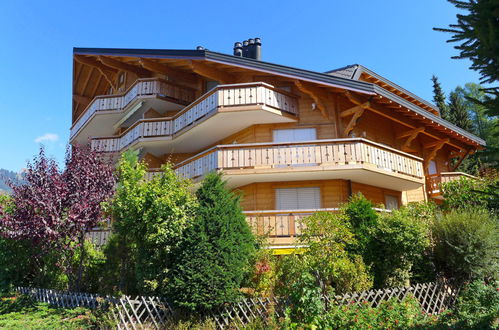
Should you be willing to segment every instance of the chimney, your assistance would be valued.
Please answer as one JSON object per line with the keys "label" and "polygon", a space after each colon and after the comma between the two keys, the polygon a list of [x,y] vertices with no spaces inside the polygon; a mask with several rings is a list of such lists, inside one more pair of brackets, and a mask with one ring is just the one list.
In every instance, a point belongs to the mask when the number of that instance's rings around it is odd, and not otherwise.
{"label": "chimney", "polygon": [[242,57],[243,55],[243,50],[242,43],[240,42],[236,42],[234,45],[234,50],[233,48],[234,54],[234,56],[237,56]]}
{"label": "chimney", "polygon": [[249,54],[249,42],[250,41],[247,40],[243,41],[243,57],[250,57],[248,56]]}
{"label": "chimney", "polygon": [[248,58],[252,58],[255,59],[255,40],[251,38],[249,39],[248,40]]}
{"label": "chimney", "polygon": [[200,51],[198,50],[204,50],[206,49],[202,46],[197,46],[196,49],[196,50]]}
{"label": "chimney", "polygon": [[239,42],[235,42],[234,46],[233,51],[234,56],[249,58],[255,59],[257,60],[261,60],[261,39],[257,37],[258,38],[251,38],[247,40],[243,41],[243,43]]}
{"label": "chimney", "polygon": [[255,47],[254,55],[254,59],[261,61],[261,39],[257,37],[256,39],[255,37],[255,44],[254,49]]}

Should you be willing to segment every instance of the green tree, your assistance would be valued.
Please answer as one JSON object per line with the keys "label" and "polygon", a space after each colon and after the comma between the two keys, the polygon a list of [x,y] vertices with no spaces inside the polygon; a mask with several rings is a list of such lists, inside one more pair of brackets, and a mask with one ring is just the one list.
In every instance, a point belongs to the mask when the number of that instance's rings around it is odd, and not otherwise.
{"label": "green tree", "polygon": [[499,230],[497,219],[486,211],[479,209],[462,209],[460,210],[452,210],[448,213],[440,215],[437,218],[432,229],[432,235],[435,243],[434,252],[435,263],[438,270],[448,277],[463,281],[467,281],[475,279],[483,279],[484,277],[497,278],[499,266],[498,264],[499,246]]}
{"label": "green tree", "polygon": [[[459,43],[453,47],[459,51],[459,55],[452,57],[456,59],[468,59],[472,61],[471,69],[480,72],[482,83],[496,83],[499,79],[499,20],[497,19],[499,10],[499,3],[495,0],[470,0],[466,1],[452,0],[447,0],[458,8],[466,11],[466,14],[457,14],[457,23],[449,25],[449,28],[434,28],[434,30],[451,33],[452,37],[447,41],[453,43]],[[499,87],[492,87],[483,90],[488,94],[485,100],[477,101],[488,109],[489,115],[499,116]]]}
{"label": "green tree", "polygon": [[247,222],[240,205],[240,197],[229,190],[219,174],[209,173],[196,193],[199,204],[194,221],[185,232],[182,242],[175,251],[175,261],[170,274],[169,295],[175,304],[186,309],[198,311],[208,310],[227,302],[234,302],[239,296],[239,289],[244,277],[251,272],[251,262],[255,253],[256,241]]}
{"label": "green tree", "polygon": [[[192,186],[190,181],[178,177],[169,165],[163,165],[161,173],[148,180],[146,176],[146,165],[142,162],[138,162],[137,152],[128,151],[122,155],[117,171],[118,175],[118,184],[114,198],[107,206],[108,211],[112,214],[114,220],[113,227],[119,241],[122,259],[120,263],[120,289],[133,288],[133,285],[124,285],[124,280],[130,272],[130,268],[134,269],[139,291],[147,293],[164,294],[168,280],[172,257],[172,252],[180,243],[185,230],[192,220],[196,204],[194,195],[190,191]],[[135,264],[130,264],[131,260],[135,260]]]}
{"label": "green tree", "polygon": [[433,83],[433,101],[435,105],[439,108],[441,117],[444,119],[449,120],[449,112],[448,107],[446,103],[446,99],[445,94],[442,89],[439,81],[437,76],[433,75],[431,79]]}
{"label": "green tree", "polygon": [[468,131],[472,131],[472,124],[465,102],[464,98],[460,96],[457,92],[453,91],[449,97],[449,105],[448,103],[449,111],[449,119],[452,123],[461,128]]}

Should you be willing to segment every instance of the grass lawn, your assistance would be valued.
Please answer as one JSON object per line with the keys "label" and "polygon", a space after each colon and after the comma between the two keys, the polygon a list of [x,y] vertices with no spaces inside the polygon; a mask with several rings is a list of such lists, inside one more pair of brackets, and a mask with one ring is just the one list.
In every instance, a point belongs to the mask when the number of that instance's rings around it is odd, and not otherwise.
{"label": "grass lawn", "polygon": [[23,296],[0,297],[0,329],[90,329],[96,327],[96,319],[90,310],[85,308],[65,309],[52,307],[45,303],[38,303],[27,297]]}

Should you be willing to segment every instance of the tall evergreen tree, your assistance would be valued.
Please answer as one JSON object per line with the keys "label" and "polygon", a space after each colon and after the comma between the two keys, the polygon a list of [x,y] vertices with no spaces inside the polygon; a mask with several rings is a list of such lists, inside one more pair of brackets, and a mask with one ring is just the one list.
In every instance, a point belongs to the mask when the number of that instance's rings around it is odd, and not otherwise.
{"label": "tall evergreen tree", "polygon": [[449,106],[449,120],[454,124],[468,131],[472,131],[472,123],[468,112],[465,104],[465,100],[455,91],[450,93],[448,108]]}
{"label": "tall evergreen tree", "polygon": [[[452,37],[447,41],[459,43],[453,47],[459,51],[459,55],[452,57],[456,59],[468,59],[472,61],[471,69],[477,71],[481,74],[481,82],[493,84],[499,80],[499,22],[498,18],[499,4],[498,0],[470,0],[466,1],[452,0],[447,0],[459,9],[465,10],[467,14],[457,14],[457,24],[450,24],[448,28],[435,28],[433,30],[451,33]],[[476,102],[485,106],[488,110],[489,115],[499,116],[499,86],[483,89],[488,95],[484,100]]]}
{"label": "tall evergreen tree", "polygon": [[244,277],[250,269],[250,263],[254,254],[256,242],[240,206],[239,197],[229,190],[219,174],[212,173],[207,175],[197,193],[199,205],[193,224],[186,230],[183,241],[177,251],[170,275],[169,293],[176,305],[193,311],[205,311],[225,303],[234,301],[239,295],[239,289]]}
{"label": "tall evergreen tree", "polygon": [[444,119],[449,120],[448,112],[448,108],[446,102],[445,103],[446,99],[444,92],[443,92],[439,81],[437,76],[433,75],[431,79],[433,83],[433,95],[434,93],[433,100],[434,104],[439,108],[441,116]]}

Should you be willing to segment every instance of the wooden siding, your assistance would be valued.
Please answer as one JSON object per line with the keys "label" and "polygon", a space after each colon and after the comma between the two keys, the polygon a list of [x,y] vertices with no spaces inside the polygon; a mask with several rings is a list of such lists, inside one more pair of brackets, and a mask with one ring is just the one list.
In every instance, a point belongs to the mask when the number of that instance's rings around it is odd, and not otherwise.
{"label": "wooden siding", "polygon": [[380,207],[385,204],[385,197],[388,195],[396,197],[398,199],[399,205],[402,205],[401,196],[401,192],[377,187],[358,183],[352,182],[352,193],[355,194],[360,192],[368,199],[372,201],[376,207]]}

